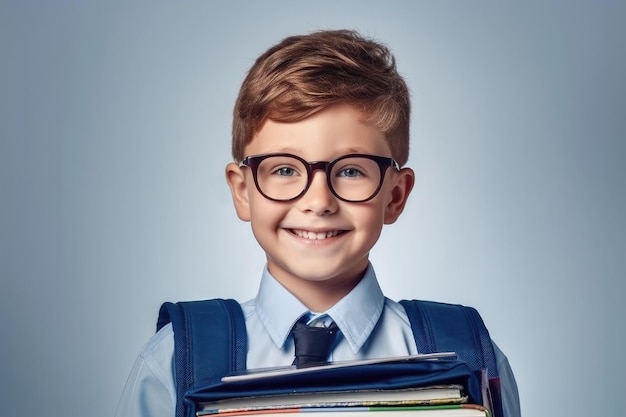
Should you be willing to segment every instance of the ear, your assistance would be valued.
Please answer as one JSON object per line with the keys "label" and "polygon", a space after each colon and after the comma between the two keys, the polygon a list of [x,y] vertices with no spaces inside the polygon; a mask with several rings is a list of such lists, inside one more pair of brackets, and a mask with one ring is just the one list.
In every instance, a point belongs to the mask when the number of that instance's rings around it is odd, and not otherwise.
{"label": "ear", "polygon": [[232,162],[227,165],[225,170],[226,180],[230,189],[234,205],[239,218],[244,221],[250,221],[250,213],[247,182],[243,170],[235,163]]}
{"label": "ear", "polygon": [[408,168],[403,168],[395,174],[394,183],[393,187],[391,191],[389,200],[385,209],[384,218],[384,224],[392,224],[398,219],[405,206],[415,181],[415,175],[412,169]]}

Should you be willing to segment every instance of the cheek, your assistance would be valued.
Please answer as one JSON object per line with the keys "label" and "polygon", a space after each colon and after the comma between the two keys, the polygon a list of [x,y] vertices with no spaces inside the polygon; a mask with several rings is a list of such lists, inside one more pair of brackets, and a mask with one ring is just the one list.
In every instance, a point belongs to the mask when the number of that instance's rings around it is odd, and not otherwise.
{"label": "cheek", "polygon": [[253,234],[258,243],[266,252],[269,248],[268,246],[273,240],[274,232],[278,223],[278,222],[273,215],[274,211],[268,209],[264,210],[261,205],[256,205],[251,202],[251,221],[250,223]]}
{"label": "cheek", "polygon": [[355,208],[352,212],[353,221],[357,224],[359,229],[377,239],[382,229],[384,222],[384,205],[383,201],[378,199],[374,201],[370,201],[367,205],[363,205]]}
{"label": "cheek", "polygon": [[253,230],[259,230],[276,227],[284,216],[285,208],[280,204],[270,201],[259,195],[250,196],[249,204],[250,202],[251,221]]}

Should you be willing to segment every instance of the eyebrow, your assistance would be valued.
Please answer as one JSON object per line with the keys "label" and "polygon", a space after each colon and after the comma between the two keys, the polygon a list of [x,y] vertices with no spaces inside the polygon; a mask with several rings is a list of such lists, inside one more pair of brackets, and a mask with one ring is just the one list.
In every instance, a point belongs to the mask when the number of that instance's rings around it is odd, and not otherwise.
{"label": "eyebrow", "polygon": [[[333,153],[334,156],[331,157],[331,159],[350,154],[377,154],[374,152],[365,150],[352,147],[349,148],[341,149],[340,152]],[[276,149],[269,151],[263,152],[263,154],[274,153],[287,153],[296,155],[304,158],[302,150],[297,148],[289,147],[282,148]]]}

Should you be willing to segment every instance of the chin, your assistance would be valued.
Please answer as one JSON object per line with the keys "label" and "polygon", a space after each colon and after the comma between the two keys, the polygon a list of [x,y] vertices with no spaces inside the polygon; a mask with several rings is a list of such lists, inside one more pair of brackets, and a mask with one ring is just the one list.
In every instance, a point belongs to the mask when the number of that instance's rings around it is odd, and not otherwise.
{"label": "chin", "polygon": [[[300,280],[309,282],[324,283],[351,281],[357,278],[360,278],[367,265],[362,268],[358,268],[358,272],[353,272],[352,269],[313,269],[314,268],[309,269],[297,268],[291,269],[290,274]],[[354,271],[356,271],[355,267]]]}

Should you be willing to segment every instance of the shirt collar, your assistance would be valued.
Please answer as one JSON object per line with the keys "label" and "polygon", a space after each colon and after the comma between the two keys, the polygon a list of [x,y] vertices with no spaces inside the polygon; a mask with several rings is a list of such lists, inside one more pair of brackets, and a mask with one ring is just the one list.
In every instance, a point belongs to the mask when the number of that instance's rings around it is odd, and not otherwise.
{"label": "shirt collar", "polygon": [[[384,307],[384,296],[379,286],[372,266],[369,264],[363,277],[354,289],[332,307],[323,313],[331,317],[338,326],[351,349],[354,353],[358,352],[370,335],[377,323]],[[277,347],[282,348],[286,341],[295,322],[310,311],[304,305],[276,280],[271,275],[266,267],[263,272],[260,287],[256,299],[256,310],[259,318]]]}

